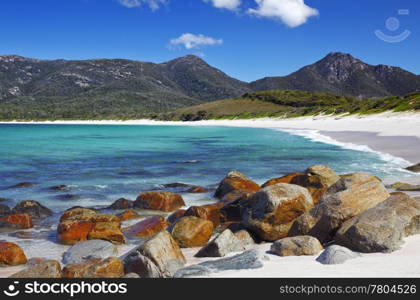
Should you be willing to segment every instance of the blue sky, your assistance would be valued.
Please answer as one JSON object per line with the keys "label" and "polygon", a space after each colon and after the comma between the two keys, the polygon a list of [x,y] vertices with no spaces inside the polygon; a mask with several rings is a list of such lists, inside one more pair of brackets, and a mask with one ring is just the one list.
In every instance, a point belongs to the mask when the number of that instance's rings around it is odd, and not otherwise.
{"label": "blue sky", "polygon": [[[396,65],[420,75],[420,1],[416,0],[249,0],[39,0],[19,0],[15,1],[0,1],[0,54],[16,54],[31,57],[49,59],[125,58],[146,61],[161,62],[188,54],[200,55],[210,64],[239,79],[250,81],[266,76],[286,75],[305,65],[313,63],[332,51],[347,52],[369,63]],[[397,43],[385,42],[374,34],[374,30],[381,30],[383,34],[393,37],[409,33],[407,38]],[[399,13],[399,9],[409,9],[404,12]]]}

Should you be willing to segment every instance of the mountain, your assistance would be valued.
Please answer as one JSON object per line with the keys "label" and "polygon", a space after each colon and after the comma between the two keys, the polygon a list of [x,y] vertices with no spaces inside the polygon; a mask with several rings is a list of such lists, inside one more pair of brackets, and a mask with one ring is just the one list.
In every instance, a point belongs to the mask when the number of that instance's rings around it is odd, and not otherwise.
{"label": "mountain", "polygon": [[159,64],[121,59],[101,59],[77,61],[73,60],[39,60],[10,55],[0,57],[0,101],[25,102],[31,101],[59,103],[64,105],[77,99],[82,99],[93,104],[105,104],[116,99],[123,101],[135,102],[144,108],[154,110],[171,109],[218,99],[239,96],[248,91],[247,83],[231,78],[219,70],[210,66],[200,58],[190,55]]}
{"label": "mountain", "polygon": [[420,90],[420,77],[414,74],[397,67],[382,65],[373,66],[365,63],[349,54],[339,53],[330,53],[326,57],[311,65],[306,66],[295,72],[287,76],[279,77],[267,77],[250,83],[251,90],[256,91],[281,89],[288,90],[295,90],[332,93],[338,95],[349,95],[365,97],[403,96],[408,93]]}

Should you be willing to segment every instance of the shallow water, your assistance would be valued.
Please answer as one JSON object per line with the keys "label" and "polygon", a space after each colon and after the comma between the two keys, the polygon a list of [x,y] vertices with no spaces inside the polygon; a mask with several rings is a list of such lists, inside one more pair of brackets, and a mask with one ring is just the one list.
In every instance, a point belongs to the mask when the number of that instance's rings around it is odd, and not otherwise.
{"label": "shallow water", "polygon": [[[382,178],[391,177],[411,176],[408,172],[401,169],[402,163],[398,160],[386,160],[379,154],[342,148],[338,145],[319,142],[290,133],[266,129],[218,127],[162,126],[97,125],[45,125],[1,124],[0,129],[0,197],[9,199],[2,203],[11,206],[22,200],[36,200],[58,212],[76,205],[90,206],[108,205],[121,196],[132,200],[142,191],[160,188],[162,184],[176,182],[207,186],[217,184],[229,170],[239,170],[260,183],[270,178],[297,171],[302,171],[312,164],[327,164],[341,174],[357,171],[370,172]],[[209,195],[186,195],[187,205],[209,202]],[[17,183],[26,181],[33,182],[34,186],[29,188],[13,189],[7,188]],[[58,192],[50,191],[49,187],[62,184],[68,185],[71,190]]]}

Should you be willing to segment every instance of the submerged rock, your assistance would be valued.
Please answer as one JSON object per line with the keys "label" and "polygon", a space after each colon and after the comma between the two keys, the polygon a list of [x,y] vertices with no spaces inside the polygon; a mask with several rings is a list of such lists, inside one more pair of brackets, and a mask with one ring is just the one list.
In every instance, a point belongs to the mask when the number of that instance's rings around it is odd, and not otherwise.
{"label": "submerged rock", "polygon": [[185,216],[175,223],[171,230],[172,236],[181,248],[186,248],[199,247],[205,245],[208,241],[213,233],[214,227],[212,222],[208,220],[203,219],[193,216]]}
{"label": "submerged rock", "polygon": [[18,183],[9,187],[9,188],[13,189],[14,188],[25,188],[32,187],[34,184],[30,182],[22,182]]}
{"label": "submerged rock", "polygon": [[374,207],[345,222],[337,232],[334,238],[338,244],[360,252],[390,252],[399,249],[402,243],[402,239],[407,236],[420,233],[420,202],[403,193],[393,193],[391,197]]}
{"label": "submerged rock", "polygon": [[175,210],[185,205],[184,201],[181,195],[175,193],[169,192],[147,192],[139,195],[134,203],[134,207],[143,209],[158,210],[166,212],[170,212]]}
{"label": "submerged rock", "polygon": [[0,267],[5,266],[14,266],[24,264],[28,261],[25,254],[21,247],[14,243],[8,242],[0,242]]}
{"label": "submerged rock", "polygon": [[50,209],[44,206],[40,203],[36,201],[30,200],[25,200],[27,201],[22,201],[15,206],[12,211],[15,214],[29,214],[34,219],[41,219],[46,218],[52,215],[53,213]]}
{"label": "submerged rock", "polygon": [[66,185],[63,184],[63,185],[52,186],[48,188],[49,190],[54,191],[68,191],[70,188]]}
{"label": "submerged rock", "polygon": [[103,259],[109,257],[118,255],[118,251],[117,247],[113,244],[107,241],[101,240],[88,240],[90,241],[80,242],[76,244],[67,250],[63,255],[63,264],[70,264],[81,263],[92,258],[99,258]]}
{"label": "submerged rock", "polygon": [[246,208],[243,214],[243,222],[247,228],[259,238],[266,241],[275,241],[287,236],[290,228],[296,218],[308,211],[313,207],[313,200],[307,189],[297,185],[280,183],[263,188],[245,201]]}
{"label": "submerged rock", "polygon": [[298,236],[294,237],[289,237],[281,239],[273,243],[271,247],[271,252],[272,252],[280,256],[294,256],[311,255],[315,255],[322,251],[323,248],[319,241],[315,238],[310,236]]}
{"label": "submerged rock", "polygon": [[209,243],[200,250],[195,256],[198,257],[223,257],[232,252],[240,252],[245,250],[245,244],[240,240],[233,234],[231,230],[226,229]]}
{"label": "submerged rock", "polygon": [[315,237],[322,243],[331,241],[335,233],[342,224],[347,220],[355,216],[387,199],[390,196],[385,187],[375,176],[365,173],[352,173],[354,174],[343,175],[341,179],[329,188],[327,192],[316,206],[308,212],[297,218],[290,229],[289,236],[309,235]]}
{"label": "submerged rock", "polygon": [[206,193],[209,191],[205,188],[200,186],[195,186],[190,188],[185,192],[190,193],[195,193],[197,194],[202,193]]}
{"label": "submerged rock", "polygon": [[333,245],[328,247],[317,257],[316,261],[320,262],[322,264],[332,265],[335,264],[341,264],[350,259],[353,259],[361,256],[359,254],[339,245]]}
{"label": "submerged rock", "polygon": [[105,259],[94,258],[84,262],[76,264],[70,264],[64,267],[62,271],[62,277],[65,278],[121,278],[124,274],[124,267],[122,261],[118,258],[114,257],[110,257]]}
{"label": "submerged rock", "polygon": [[234,192],[255,192],[259,190],[260,186],[256,183],[248,178],[243,174],[237,171],[230,171],[226,176],[220,183],[216,191],[214,196],[221,199],[228,194]]}
{"label": "submerged rock", "polygon": [[10,276],[10,278],[61,278],[61,266],[59,262],[54,260],[47,260],[32,265],[25,269]]}

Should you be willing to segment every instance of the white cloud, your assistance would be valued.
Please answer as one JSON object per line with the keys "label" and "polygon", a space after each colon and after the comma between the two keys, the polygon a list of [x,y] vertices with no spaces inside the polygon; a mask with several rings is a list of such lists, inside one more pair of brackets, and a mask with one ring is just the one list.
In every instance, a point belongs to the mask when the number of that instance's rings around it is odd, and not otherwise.
{"label": "white cloud", "polygon": [[237,10],[241,4],[241,0],[202,0],[205,2],[211,2],[214,7],[218,8],[222,8],[230,10]]}
{"label": "white cloud", "polygon": [[285,24],[290,27],[296,27],[301,25],[305,23],[310,17],[319,15],[319,11],[306,5],[303,0],[255,0],[258,6],[256,9],[249,9],[248,13],[262,17],[277,19],[281,20]]}
{"label": "white cloud", "polygon": [[148,5],[150,9],[154,11],[160,8],[160,6],[165,4],[168,3],[169,0],[118,0],[119,3],[124,6],[128,8],[131,8],[138,7],[144,4]]}
{"label": "white cloud", "polygon": [[196,34],[187,33],[183,33],[180,37],[176,38],[170,40],[170,43],[172,46],[179,47],[183,46],[187,49],[200,48],[198,47],[207,46],[218,45],[223,44],[223,40],[205,36],[202,34],[194,35]]}

